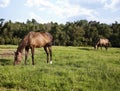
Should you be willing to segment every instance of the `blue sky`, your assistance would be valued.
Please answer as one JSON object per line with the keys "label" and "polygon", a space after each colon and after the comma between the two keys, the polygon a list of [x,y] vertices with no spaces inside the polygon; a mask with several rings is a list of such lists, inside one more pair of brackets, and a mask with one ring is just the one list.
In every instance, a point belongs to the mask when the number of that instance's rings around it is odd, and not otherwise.
{"label": "blue sky", "polygon": [[47,23],[52,21],[53,22],[62,23],[71,22],[79,20],[81,20],[85,19],[89,21],[92,20],[98,21],[102,23],[105,23],[110,24],[115,22],[116,21],[120,23],[120,0],[0,0],[0,18],[4,18],[6,21],[11,20],[15,22],[17,21],[22,22],[26,22],[28,18],[30,20],[34,18],[37,22],[42,23]]}

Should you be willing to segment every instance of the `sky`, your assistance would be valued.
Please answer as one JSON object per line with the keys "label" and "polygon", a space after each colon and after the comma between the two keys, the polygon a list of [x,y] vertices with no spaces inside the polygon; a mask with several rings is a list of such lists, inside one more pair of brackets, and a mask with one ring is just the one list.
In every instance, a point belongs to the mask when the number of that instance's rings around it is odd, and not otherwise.
{"label": "sky", "polygon": [[11,20],[14,22],[18,21],[19,22],[26,22],[28,18],[29,20],[34,19],[38,22],[41,23],[45,23],[54,22],[66,24],[64,23],[68,22],[72,22],[80,20],[96,21],[98,22],[110,24],[115,22],[116,20],[119,24],[120,22],[120,0],[0,0],[0,18],[4,18],[6,21]]}

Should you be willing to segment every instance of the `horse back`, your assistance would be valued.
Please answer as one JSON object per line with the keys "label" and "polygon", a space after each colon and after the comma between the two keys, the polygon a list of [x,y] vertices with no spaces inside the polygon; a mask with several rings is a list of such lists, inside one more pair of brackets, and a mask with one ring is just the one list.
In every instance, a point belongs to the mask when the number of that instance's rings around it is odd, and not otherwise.
{"label": "horse back", "polygon": [[39,47],[43,47],[47,45],[52,45],[52,42],[53,38],[51,34],[47,32],[32,32],[28,33],[28,43],[30,46]]}
{"label": "horse back", "polygon": [[100,38],[99,43],[103,45],[109,44],[109,40],[107,39],[101,39]]}

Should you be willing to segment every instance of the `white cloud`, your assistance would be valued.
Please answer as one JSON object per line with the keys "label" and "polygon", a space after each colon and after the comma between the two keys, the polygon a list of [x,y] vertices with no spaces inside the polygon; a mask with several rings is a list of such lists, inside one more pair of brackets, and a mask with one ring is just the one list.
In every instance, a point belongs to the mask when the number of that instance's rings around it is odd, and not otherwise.
{"label": "white cloud", "polygon": [[52,4],[48,1],[50,0],[27,0],[25,4],[25,6],[31,7],[36,6],[42,6],[40,5],[45,6],[51,6]]}
{"label": "white cloud", "polygon": [[105,6],[103,6],[107,9],[112,9],[114,11],[120,10],[120,0],[111,0],[111,3],[105,3]]}
{"label": "white cloud", "polygon": [[116,21],[120,22],[120,17],[118,16],[110,15],[112,16],[107,17],[99,15],[98,16],[88,17],[87,20],[92,21],[90,20],[94,21],[92,20],[99,21],[101,23],[105,23],[110,24],[115,22]]}
{"label": "white cloud", "polygon": [[108,1],[109,0],[92,0],[97,2],[104,3]]}
{"label": "white cloud", "polygon": [[109,0],[68,0],[71,2],[77,4],[83,4],[81,3],[90,4],[98,3],[101,4],[99,3],[104,3],[108,1]]}
{"label": "white cloud", "polygon": [[[57,0],[53,2],[52,0],[27,0],[25,4],[25,6],[26,6],[33,9],[34,7],[35,12],[33,11],[32,10],[31,17],[37,19],[39,21],[45,23],[43,22],[57,21],[55,22],[63,21],[67,21],[71,19],[72,21],[78,19],[97,20],[96,21],[104,22],[106,21],[107,23],[112,21],[108,21],[111,20],[106,18],[107,19],[105,19],[101,17],[106,17],[108,13],[110,14],[112,14],[113,13],[109,13],[110,12],[113,10],[119,10],[120,8],[120,0],[73,0],[75,1],[71,0]],[[110,10],[107,14],[107,11],[104,9],[108,9]],[[119,18],[115,19],[118,20],[118,19]],[[89,7],[86,6],[91,6]],[[97,6],[98,4],[98,8]],[[39,15],[36,15],[37,14]]]}
{"label": "white cloud", "polygon": [[37,20],[37,22],[43,23],[50,22],[48,20],[44,19],[38,15],[33,12],[30,12],[29,15],[30,18],[28,19],[33,19]]}
{"label": "white cloud", "polygon": [[84,15],[90,17],[92,17],[94,13],[95,15],[96,13],[94,10],[81,7],[80,5],[74,5],[70,4],[69,0],[63,0],[65,1],[61,0],[56,0],[56,3],[54,0],[54,3],[49,1],[50,0],[27,0],[26,4],[24,5],[31,7],[37,7],[35,6],[39,7],[39,10],[45,10],[45,12],[48,12],[50,14],[54,14],[61,18],[64,18],[76,16],[81,15],[79,16]]}
{"label": "white cloud", "polygon": [[10,0],[0,0],[0,7],[4,8],[8,6],[10,2]]}
{"label": "white cloud", "polygon": [[42,21],[42,18],[34,13],[35,12],[32,12],[28,15],[30,15],[30,19],[35,19],[39,21]]}
{"label": "white cloud", "polygon": [[117,17],[113,18],[96,18],[98,22],[99,20],[101,23],[105,23],[110,24],[115,22],[116,21],[120,22],[118,21],[120,21],[120,17]]}

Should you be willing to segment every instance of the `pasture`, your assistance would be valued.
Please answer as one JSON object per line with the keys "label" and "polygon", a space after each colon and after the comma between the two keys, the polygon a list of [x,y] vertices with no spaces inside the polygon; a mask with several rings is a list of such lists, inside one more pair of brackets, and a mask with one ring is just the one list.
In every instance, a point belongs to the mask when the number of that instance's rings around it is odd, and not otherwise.
{"label": "pasture", "polygon": [[103,50],[94,50],[93,47],[69,47],[57,46],[53,46],[53,64],[47,64],[46,59],[46,55],[43,49],[44,48],[36,48],[35,51],[35,64],[33,67],[31,60],[31,56],[30,51],[28,58],[27,65],[24,65],[24,56],[23,54],[23,59],[20,65],[14,66],[13,65],[13,54],[17,47],[18,46],[4,45],[0,46],[0,91],[7,91],[5,90],[14,91],[120,91],[120,49],[118,48],[109,48],[107,52],[103,47]]}

